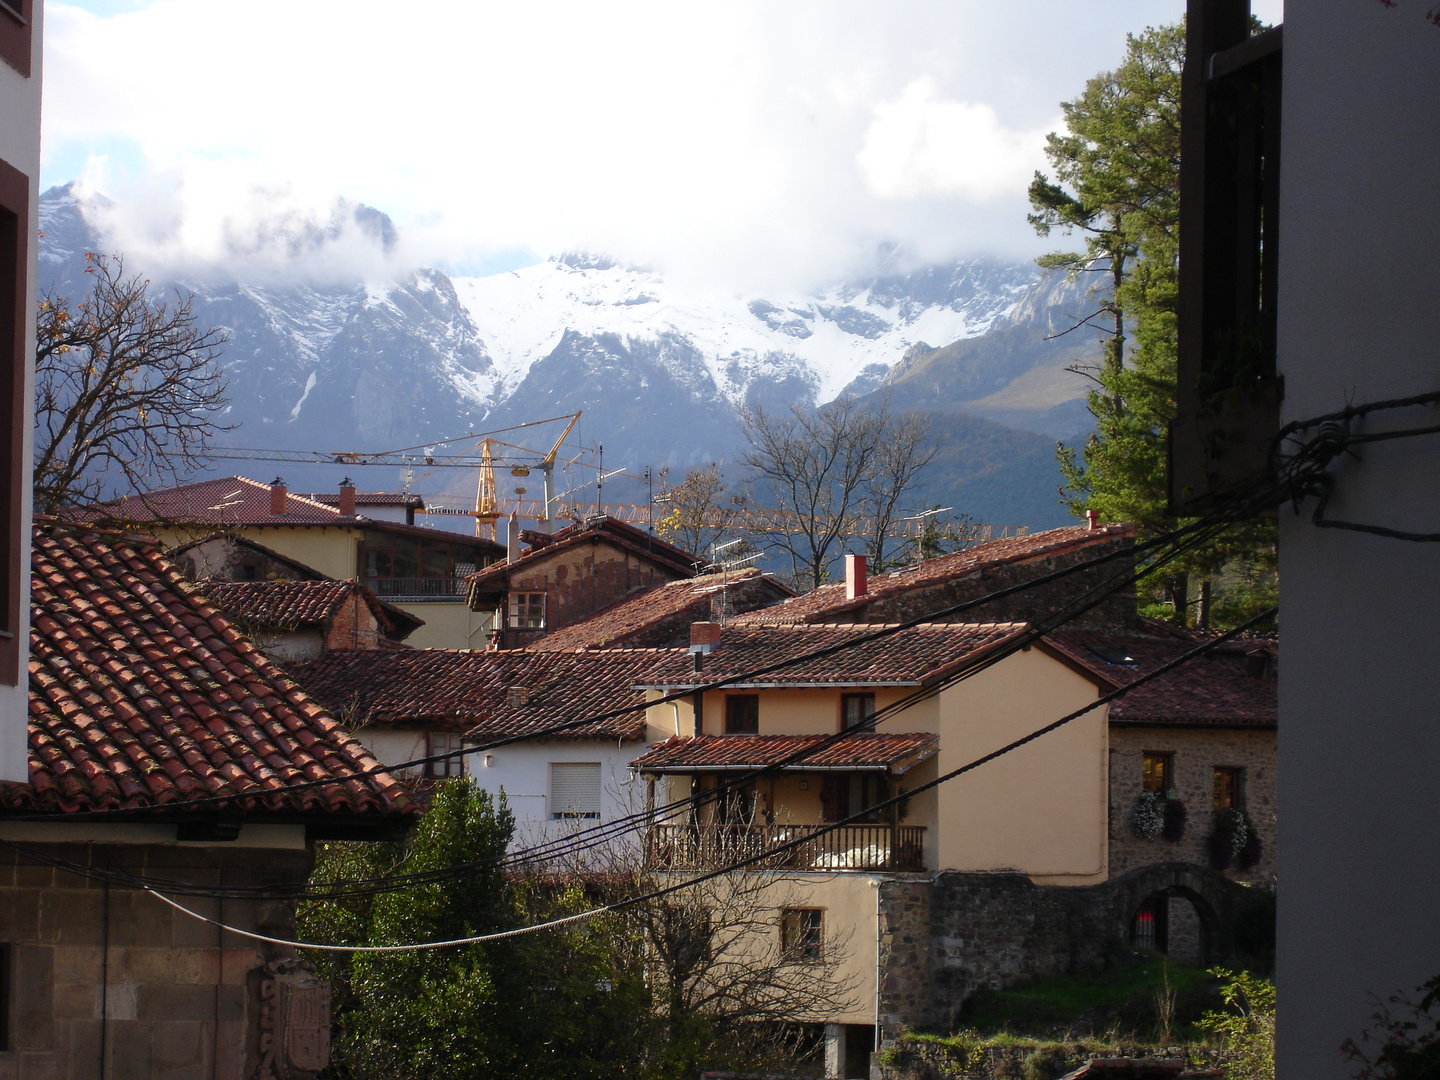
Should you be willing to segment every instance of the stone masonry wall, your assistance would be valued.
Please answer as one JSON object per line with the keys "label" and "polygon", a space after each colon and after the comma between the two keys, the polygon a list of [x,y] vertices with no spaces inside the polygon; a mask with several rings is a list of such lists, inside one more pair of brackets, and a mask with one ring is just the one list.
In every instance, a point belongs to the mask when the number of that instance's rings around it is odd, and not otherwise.
{"label": "stone masonry wall", "polygon": [[[1132,538],[1122,537],[1057,554],[997,566],[929,587],[912,589],[892,596],[877,596],[857,618],[859,622],[904,622],[1012,586],[1033,580],[1064,568],[1133,546]],[[954,616],[954,622],[1038,621],[1101,584],[1132,570],[1132,557],[1122,556],[1049,583],[1020,591]],[[1137,625],[1134,588],[1125,588],[1065,626],[1067,630],[1116,633],[1132,633]]]}
{"label": "stone masonry wall", "polygon": [[[1135,728],[1110,725],[1110,871],[1114,875],[1162,861],[1187,861],[1209,866],[1207,842],[1213,823],[1213,769],[1218,766],[1242,768],[1242,805],[1260,834],[1263,847],[1259,863],[1247,872],[1233,866],[1224,872],[1235,880],[1264,883],[1274,881],[1276,862],[1276,787],[1277,739],[1275,730],[1154,727]],[[1131,826],[1133,806],[1141,790],[1142,757],[1145,752],[1173,753],[1174,787],[1187,812],[1185,836],[1175,843],[1162,838],[1138,839]]]}
{"label": "stone masonry wall", "polygon": [[[158,1077],[174,1080],[249,1080],[259,1063],[261,968],[289,952],[241,938],[182,914],[143,891],[103,883],[29,860],[10,849],[0,849],[0,939],[10,950],[10,1040],[0,1054],[0,1080],[137,1080]],[[311,857],[307,851],[140,845],[23,844],[80,864],[123,868],[133,873],[214,885],[296,881],[308,875]],[[177,898],[181,903],[237,927],[284,936],[293,932],[293,910],[288,902]]]}
{"label": "stone masonry wall", "polygon": [[1206,961],[1226,955],[1232,943],[1231,927],[1246,898],[1247,889],[1205,868],[1180,862],[1146,867],[1092,887],[1038,886],[1019,873],[943,873],[931,880],[891,879],[880,884],[881,983],[878,1015],[882,1039],[890,1041],[906,1030],[952,1031],[965,1000],[980,988],[1000,988],[1028,978],[1072,973],[1128,948],[1128,928],[1141,903],[1160,892],[1192,902],[1202,925]]}

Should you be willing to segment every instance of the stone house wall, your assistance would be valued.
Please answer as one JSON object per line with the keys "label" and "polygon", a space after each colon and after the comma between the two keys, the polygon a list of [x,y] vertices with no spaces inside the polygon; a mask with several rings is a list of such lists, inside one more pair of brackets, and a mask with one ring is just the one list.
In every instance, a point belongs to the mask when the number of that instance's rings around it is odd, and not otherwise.
{"label": "stone house wall", "polygon": [[[654,587],[674,580],[683,575],[659,568],[649,560],[601,542],[569,547],[537,560],[509,577],[508,592],[544,592],[546,596],[546,630],[553,630],[580,620],[636,590]],[[504,626],[508,618],[508,597],[502,596],[498,625]],[[506,633],[506,643],[524,644],[525,634]]]}
{"label": "stone house wall", "polygon": [[[102,882],[28,860],[11,849],[0,849],[0,942],[9,950],[9,1042],[0,1052],[0,1080],[127,1080],[156,1077],[178,1080],[249,1080],[261,1062],[261,994],[266,964],[289,958],[288,951],[226,933],[177,911],[143,891]],[[198,846],[22,842],[22,846],[75,862],[209,885],[293,882],[306,878],[312,862],[308,850]],[[177,897],[179,902],[238,927],[281,936],[293,935],[293,908],[289,902]]]}
{"label": "stone house wall", "polygon": [[354,592],[337,609],[324,633],[324,651],[380,648],[384,641],[384,635],[374,612],[361,594]]}
{"label": "stone house wall", "polygon": [[[1118,537],[1108,541],[1098,541],[1075,550],[995,566],[951,580],[890,595],[879,595],[854,616],[855,621],[890,623],[909,621],[1013,585],[1022,584],[1057,571],[1134,545],[1131,537]],[[954,616],[954,622],[1039,621],[1094,588],[1131,571],[1134,558],[1126,555],[1034,588],[1023,590]],[[1066,625],[1067,630],[1087,632],[1133,633],[1137,622],[1134,588],[1123,589]]]}
{"label": "stone house wall", "polygon": [[[1277,737],[1275,729],[1189,728],[1166,726],[1129,727],[1112,724],[1109,731],[1110,789],[1109,863],[1112,876],[1160,862],[1183,861],[1210,866],[1207,842],[1213,824],[1213,769],[1218,766],[1242,768],[1241,794],[1243,807],[1258,831],[1263,845],[1259,863],[1248,871],[1233,865],[1223,872],[1238,881],[1273,883],[1276,865],[1276,799]],[[1133,806],[1141,791],[1142,754],[1148,752],[1173,753],[1175,791],[1187,810],[1184,838],[1174,842],[1162,838],[1138,839],[1131,826]]]}
{"label": "stone house wall", "polygon": [[1025,979],[1071,973],[1130,949],[1129,928],[1139,905],[1158,894],[1191,902],[1203,930],[1205,963],[1226,956],[1232,948],[1234,923],[1251,899],[1249,889],[1203,867],[1179,862],[1146,867],[1093,886],[1038,886],[1022,873],[939,873],[934,879],[890,878],[880,884],[880,987],[877,1013],[882,1041],[891,1041],[906,1030],[953,1031],[965,1000],[980,988],[1002,988]]}

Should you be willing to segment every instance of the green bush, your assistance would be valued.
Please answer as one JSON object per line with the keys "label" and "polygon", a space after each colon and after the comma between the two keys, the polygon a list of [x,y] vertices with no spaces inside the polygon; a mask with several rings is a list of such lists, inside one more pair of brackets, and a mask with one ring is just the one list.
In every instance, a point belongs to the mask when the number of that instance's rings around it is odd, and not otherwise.
{"label": "green bush", "polygon": [[1023,1062],[1023,1080],[1055,1080],[1069,1070],[1067,1064],[1071,1058],[1071,1053],[1063,1044],[1050,1043],[1039,1046],[1026,1056]]}

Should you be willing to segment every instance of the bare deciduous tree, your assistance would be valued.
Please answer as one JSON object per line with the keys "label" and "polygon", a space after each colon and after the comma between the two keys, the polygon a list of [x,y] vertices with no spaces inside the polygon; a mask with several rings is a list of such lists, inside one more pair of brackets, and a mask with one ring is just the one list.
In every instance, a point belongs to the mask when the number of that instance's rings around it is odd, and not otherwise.
{"label": "bare deciduous tree", "polygon": [[912,413],[894,420],[886,399],[868,405],[844,396],[814,411],[796,403],[774,414],[755,404],[741,408],[741,424],[751,447],[739,458],[754,474],[760,498],[795,516],[794,532],[771,534],[770,544],[790,557],[796,585],[816,587],[825,582],[836,543],[848,528],[847,519],[870,511],[876,519],[870,549],[883,557],[883,532],[893,521],[901,499],[936,453],[926,420]]}
{"label": "bare deciduous tree", "polygon": [[862,503],[874,519],[869,551],[875,572],[884,569],[886,534],[895,522],[903,496],[912,489],[921,472],[929,465],[939,451],[940,443],[931,436],[931,426],[928,419],[914,412],[892,419],[879,446]]}
{"label": "bare deciduous tree", "polygon": [[656,531],[661,537],[704,559],[713,543],[729,529],[740,513],[722,494],[725,485],[721,463],[712,463],[704,467],[690,470],[682,483],[666,490],[662,496],[666,511],[656,524]]}
{"label": "bare deciduous tree", "polygon": [[95,278],[92,292],[72,308],[68,300],[49,294],[40,302],[37,326],[36,383],[35,509],[43,513],[98,499],[107,487],[127,485],[138,492],[180,480],[193,471],[215,433],[231,429],[217,421],[228,400],[217,359],[229,333],[222,328],[200,328],[192,311],[193,296],[177,295],[173,304],[151,302],[146,279],[126,275],[121,258],[88,257],[87,272]]}

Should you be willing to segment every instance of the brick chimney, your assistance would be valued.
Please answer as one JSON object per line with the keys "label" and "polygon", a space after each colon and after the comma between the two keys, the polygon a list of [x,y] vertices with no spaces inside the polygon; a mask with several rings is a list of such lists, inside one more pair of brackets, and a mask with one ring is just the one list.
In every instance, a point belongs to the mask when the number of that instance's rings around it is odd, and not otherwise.
{"label": "brick chimney", "polygon": [[287,498],[288,490],[283,479],[278,477],[271,483],[270,494],[270,515],[284,515],[287,510]]}
{"label": "brick chimney", "polygon": [[341,516],[352,517],[356,515],[356,489],[352,480],[348,477],[341,480],[339,488],[338,511]]}
{"label": "brick chimney", "polygon": [[855,599],[866,596],[868,586],[867,573],[867,557],[862,554],[847,554],[845,556],[845,574],[847,599]]}
{"label": "brick chimney", "polygon": [[1099,519],[1100,515],[1098,511],[1092,509],[1086,511],[1088,529],[1093,531],[1099,529]]}
{"label": "brick chimney", "polygon": [[690,629],[690,653],[707,654],[719,647],[721,635],[721,624],[714,622],[693,622]]}

